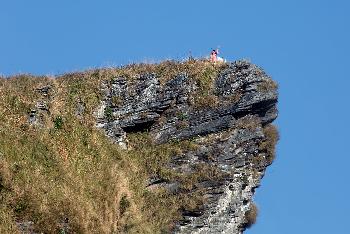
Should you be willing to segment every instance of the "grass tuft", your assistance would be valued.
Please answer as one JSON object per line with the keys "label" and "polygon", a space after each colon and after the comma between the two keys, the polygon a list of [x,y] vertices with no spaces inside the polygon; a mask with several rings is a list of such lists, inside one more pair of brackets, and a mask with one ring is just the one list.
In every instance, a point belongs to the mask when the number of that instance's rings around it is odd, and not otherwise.
{"label": "grass tuft", "polygon": [[267,157],[266,157],[268,164],[270,164],[274,161],[276,153],[276,145],[279,139],[279,136],[277,128],[273,125],[271,124],[267,124],[263,129],[264,134],[265,136],[265,140],[261,142],[259,146],[260,150],[264,151],[267,153]]}
{"label": "grass tuft", "polygon": [[255,225],[256,221],[258,213],[258,209],[256,205],[255,204],[251,204],[250,208],[245,214],[246,223],[245,224],[245,228],[250,228],[254,223]]}

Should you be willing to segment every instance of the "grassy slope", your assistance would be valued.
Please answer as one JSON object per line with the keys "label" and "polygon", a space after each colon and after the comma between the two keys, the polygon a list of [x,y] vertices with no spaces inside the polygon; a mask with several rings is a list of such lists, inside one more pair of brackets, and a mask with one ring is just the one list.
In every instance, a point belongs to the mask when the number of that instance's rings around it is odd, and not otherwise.
{"label": "grassy slope", "polygon": [[[198,176],[183,178],[168,171],[163,166],[171,156],[196,147],[192,141],[175,142],[153,147],[146,133],[135,133],[128,136],[131,147],[129,151],[122,150],[108,140],[101,131],[95,128],[93,113],[100,100],[99,84],[103,80],[124,76],[131,80],[144,72],[155,72],[161,79],[162,84],[180,72],[186,72],[199,86],[197,94],[193,96],[193,103],[198,107],[218,104],[212,92],[213,81],[221,67],[200,61],[181,63],[168,61],[157,65],[132,65],[117,69],[102,69],[64,75],[55,79],[46,77],[35,77],[23,75],[0,80],[0,233],[17,233],[16,222],[33,220],[36,229],[46,233],[54,233],[64,229],[65,221],[68,221],[71,230],[78,233],[109,233],[113,231],[135,233],[156,233],[165,232],[171,228],[172,221],[180,217],[178,211],[181,207],[194,207],[201,201],[199,196],[197,200],[182,196],[172,196],[161,190],[146,190],[146,182],[150,175],[159,174],[166,178],[177,178],[183,182],[184,188],[190,189]],[[50,112],[43,115],[44,126],[39,128],[28,125],[28,113],[41,97],[34,89],[50,84],[54,88],[48,98]],[[75,116],[75,109],[78,102],[84,102],[86,106],[85,113],[80,119]]]}
{"label": "grassy slope", "polygon": [[[79,233],[108,233],[114,231],[143,232],[156,233],[171,227],[171,221],[178,217],[179,197],[170,196],[164,191],[159,190],[151,191],[146,190],[146,181],[150,174],[161,174],[166,177],[168,172],[162,167],[169,157],[191,146],[191,143],[185,144],[173,143],[155,147],[150,144],[147,134],[132,134],[129,138],[133,148],[128,151],[121,150],[107,139],[102,132],[94,128],[93,112],[100,100],[99,85],[102,80],[122,76],[132,79],[145,72],[157,72],[163,83],[180,72],[186,71],[199,85],[202,95],[197,98],[196,104],[211,98],[210,90],[213,79],[217,73],[217,68],[205,62],[189,62],[185,63],[166,62],[156,65],[132,65],[118,69],[102,69],[64,75],[56,79],[45,77],[33,77],[29,75],[22,75],[0,80],[0,233],[16,233],[16,222],[32,220],[37,230],[51,233],[62,230],[67,217],[71,229]],[[54,87],[48,100],[50,112],[43,115],[44,126],[40,128],[31,126],[27,123],[29,111],[41,97],[35,89],[49,84]],[[87,107],[84,115],[80,120],[74,115],[76,104],[81,100]]]}

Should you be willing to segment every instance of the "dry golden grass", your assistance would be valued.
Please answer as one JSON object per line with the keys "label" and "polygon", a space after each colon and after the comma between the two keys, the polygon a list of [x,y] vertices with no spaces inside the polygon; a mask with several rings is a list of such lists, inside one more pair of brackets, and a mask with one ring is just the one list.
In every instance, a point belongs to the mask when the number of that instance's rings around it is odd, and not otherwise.
{"label": "dry golden grass", "polygon": [[256,130],[257,128],[261,126],[261,121],[259,117],[248,115],[249,116],[245,116],[237,120],[236,126],[237,128],[248,129],[252,131]]}
{"label": "dry golden grass", "polygon": [[[0,90],[1,101],[0,106],[0,183],[0,218],[1,233],[8,233],[17,228],[15,222],[28,221],[34,221],[36,230],[47,233],[55,233],[62,229],[66,218],[71,231],[81,233],[106,233],[126,231],[132,233],[143,232],[154,233],[162,224],[148,222],[149,217],[142,212],[146,204],[144,196],[145,185],[148,169],[130,159],[131,154],[122,151],[105,137],[103,133],[93,127],[92,113],[99,100],[99,81],[104,74],[97,74],[93,71],[82,74],[66,75],[55,80],[28,76],[20,76],[1,81]],[[50,84],[55,92],[45,99],[50,104],[50,112],[45,114],[46,118],[45,125],[40,128],[29,126],[27,120],[29,111],[40,97],[34,89]],[[75,106],[79,97],[87,106],[83,121],[77,119],[74,115]],[[62,119],[62,126],[55,128],[54,122],[58,116]],[[142,156],[142,152],[134,151],[135,158]],[[128,206],[124,205],[121,212],[120,205],[128,201]],[[134,167],[139,173],[130,174]]]}
{"label": "dry golden grass", "polygon": [[[55,81],[50,85],[61,86],[55,94],[55,101],[51,103],[52,110],[47,117],[48,122],[41,128],[28,126],[22,129],[21,125],[26,124],[28,112],[16,107],[18,105],[30,105],[34,101],[27,98],[35,92],[31,88],[23,95],[19,89],[14,93],[5,93],[1,88],[1,96],[5,101],[0,104],[1,113],[7,112],[3,116],[0,129],[1,177],[1,196],[0,217],[2,230],[11,230],[16,228],[15,221],[33,221],[38,232],[53,233],[63,230],[64,223],[67,218],[69,227],[73,232],[84,233],[109,233],[113,232],[144,233],[156,233],[170,229],[173,222],[178,216],[178,198],[171,196],[164,191],[147,191],[146,182],[150,175],[158,175],[166,177],[167,172],[164,165],[171,155],[177,154],[193,146],[189,142],[180,148],[179,144],[174,143],[158,146],[153,146],[150,138],[145,134],[131,134],[129,138],[132,149],[128,151],[121,150],[107,139],[104,134],[93,127],[88,116],[91,112],[85,113],[84,121],[78,120],[74,115],[74,97],[67,96],[66,88],[62,85],[63,81]],[[56,116],[62,116],[62,124],[61,128],[55,128],[53,122]],[[5,97],[15,95],[19,97],[18,102],[13,102],[11,98]],[[11,88],[10,79],[7,86]],[[34,83],[32,87],[39,86]]]}
{"label": "dry golden grass", "polygon": [[278,84],[274,81],[270,79],[268,80],[267,80],[263,82],[259,83],[258,87],[258,91],[263,92],[268,92],[272,90],[278,89]]}
{"label": "dry golden grass", "polygon": [[270,164],[274,161],[276,153],[276,149],[275,148],[277,143],[279,139],[279,136],[277,128],[273,125],[271,124],[266,125],[263,130],[265,136],[265,140],[260,143],[259,148],[267,153],[267,158],[266,158],[269,164]]}
{"label": "dry golden grass", "polygon": [[[2,204],[8,205],[3,210],[10,210],[18,221],[30,220],[35,222],[37,230],[52,233],[58,231],[62,225],[63,220],[68,217],[70,227],[78,232],[88,233],[108,233],[118,228],[116,224],[129,216],[121,217],[118,212],[119,201],[123,195],[132,196],[132,192],[128,188],[127,178],[121,172],[125,170],[120,165],[120,154],[117,148],[113,145],[99,132],[91,132],[78,125],[69,132],[65,129],[46,131],[41,129],[39,134],[36,130],[12,134],[8,128],[6,132],[0,132],[1,144],[1,149],[4,156],[4,160],[8,166],[7,171],[2,166],[1,177],[12,182],[6,184],[6,191],[1,191]],[[97,137],[96,143],[92,140]]]}

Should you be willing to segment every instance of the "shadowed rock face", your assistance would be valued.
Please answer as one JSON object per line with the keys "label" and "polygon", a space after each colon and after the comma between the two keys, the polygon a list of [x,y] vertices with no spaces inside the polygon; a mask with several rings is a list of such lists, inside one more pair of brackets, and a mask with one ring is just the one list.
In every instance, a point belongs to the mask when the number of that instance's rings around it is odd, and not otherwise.
{"label": "shadowed rock face", "polygon": [[182,209],[182,219],[175,224],[174,233],[242,233],[250,222],[246,214],[253,207],[252,198],[255,188],[259,186],[260,180],[263,176],[266,168],[271,162],[272,155],[262,146],[262,142],[268,141],[265,129],[277,116],[276,102],[278,96],[275,83],[258,67],[248,62],[238,61],[230,64],[220,72],[214,83],[213,92],[219,104],[198,108],[193,102],[193,98],[196,94],[197,84],[185,73],[180,72],[177,76],[161,85],[157,74],[143,74],[137,80],[128,81],[123,77],[117,77],[110,82],[102,84],[104,98],[99,108],[96,112],[97,120],[97,127],[103,128],[109,137],[122,146],[127,147],[127,132],[148,131],[153,138],[155,144],[160,144],[170,141],[193,140],[199,147],[183,154],[169,161],[168,167],[177,172],[187,175],[203,172],[203,167],[212,169],[208,173],[215,171],[215,176],[206,176],[188,190],[181,189],[178,181],[171,181],[160,178],[152,178],[151,186],[157,183],[166,188],[172,193],[200,194],[203,199],[202,204],[193,209]]}

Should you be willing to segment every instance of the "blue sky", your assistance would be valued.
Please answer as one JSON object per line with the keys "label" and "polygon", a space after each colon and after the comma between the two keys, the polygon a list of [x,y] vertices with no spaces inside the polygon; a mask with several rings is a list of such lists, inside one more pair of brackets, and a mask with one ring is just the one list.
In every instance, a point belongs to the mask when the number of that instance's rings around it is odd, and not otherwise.
{"label": "blue sky", "polygon": [[184,59],[190,52],[197,57],[207,55],[211,48],[221,46],[221,55],[229,60],[246,58],[263,67],[279,84],[280,90],[278,125],[281,137],[276,161],[268,170],[255,198],[260,210],[257,224],[245,233],[252,234],[336,233],[341,234],[349,233],[348,226],[350,206],[349,166],[350,162],[349,143],[350,97],[349,92],[350,44],[350,2],[345,0],[240,0],[213,1],[199,0],[156,1],[68,0],[53,1],[41,0],[1,0],[0,5],[0,74],[9,75],[20,73],[47,74],[56,74],[95,67],[127,64],[131,62],[149,62],[167,59]]}

